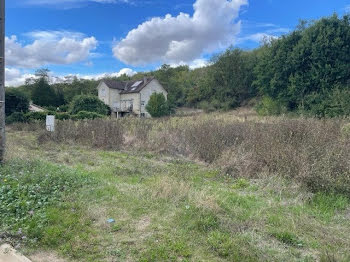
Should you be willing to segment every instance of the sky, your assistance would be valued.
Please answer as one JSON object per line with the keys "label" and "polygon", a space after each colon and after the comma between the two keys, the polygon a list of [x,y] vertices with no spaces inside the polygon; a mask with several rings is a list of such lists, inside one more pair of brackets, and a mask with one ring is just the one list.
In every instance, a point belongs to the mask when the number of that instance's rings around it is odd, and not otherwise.
{"label": "sky", "polygon": [[17,86],[24,83],[25,79],[32,76],[37,69],[48,68],[52,75],[62,77],[70,75],[88,79],[98,79],[105,75],[118,76],[122,74],[132,75],[137,72],[155,70],[165,63],[174,66],[186,64],[193,68],[202,67],[209,63],[211,57],[231,46],[249,50],[258,47],[262,39],[278,37],[291,31],[298,25],[300,19],[313,20],[336,13],[341,16],[350,12],[350,0],[173,0],[169,1],[161,0],[6,0],[6,86]]}

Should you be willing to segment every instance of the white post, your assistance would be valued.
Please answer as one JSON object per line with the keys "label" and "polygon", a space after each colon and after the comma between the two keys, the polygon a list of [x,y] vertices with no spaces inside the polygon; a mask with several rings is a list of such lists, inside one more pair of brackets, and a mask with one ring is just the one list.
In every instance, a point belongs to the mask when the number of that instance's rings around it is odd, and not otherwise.
{"label": "white post", "polygon": [[55,116],[53,115],[47,115],[46,120],[46,130],[50,132],[54,132],[55,130]]}

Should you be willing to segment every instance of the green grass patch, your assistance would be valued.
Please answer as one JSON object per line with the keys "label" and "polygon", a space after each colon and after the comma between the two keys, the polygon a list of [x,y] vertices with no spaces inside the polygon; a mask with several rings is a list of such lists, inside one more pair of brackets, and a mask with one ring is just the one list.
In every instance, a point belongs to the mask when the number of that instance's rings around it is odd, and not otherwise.
{"label": "green grass patch", "polygon": [[75,238],[77,232],[84,232],[85,225],[80,222],[81,213],[73,210],[78,210],[78,207],[74,206],[74,200],[66,198],[78,189],[91,183],[93,181],[82,173],[69,168],[41,161],[12,160],[0,167],[0,232],[5,238],[4,240],[14,244],[19,243],[25,243],[35,246],[40,244],[49,247],[56,247],[68,242],[69,239]]}

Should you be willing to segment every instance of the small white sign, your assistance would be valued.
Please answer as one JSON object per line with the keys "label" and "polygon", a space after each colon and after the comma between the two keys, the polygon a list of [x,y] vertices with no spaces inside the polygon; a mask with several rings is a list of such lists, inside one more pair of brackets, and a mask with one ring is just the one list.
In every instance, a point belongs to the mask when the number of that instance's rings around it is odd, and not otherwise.
{"label": "small white sign", "polygon": [[46,118],[46,127],[47,131],[52,132],[56,131],[55,130],[55,116],[53,115],[47,115]]}

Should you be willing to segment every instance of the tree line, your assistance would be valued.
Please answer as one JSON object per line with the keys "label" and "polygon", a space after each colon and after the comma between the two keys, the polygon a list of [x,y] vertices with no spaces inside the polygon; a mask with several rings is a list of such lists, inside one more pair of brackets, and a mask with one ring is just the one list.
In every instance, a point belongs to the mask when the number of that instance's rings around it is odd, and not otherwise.
{"label": "tree line", "polygon": [[[164,65],[156,71],[138,73],[131,77],[124,75],[114,79],[124,81],[141,79],[145,76],[153,76],[157,78],[169,93],[168,100],[172,107],[192,107],[201,108],[208,111],[233,109],[240,106],[249,105],[254,105],[259,113],[265,115],[287,113],[299,113],[322,117],[330,117],[350,115],[350,15],[339,17],[335,14],[316,21],[302,21],[294,31],[276,39],[268,39],[257,48],[253,50],[243,50],[231,47],[224,52],[213,56],[208,66],[192,70],[187,66],[172,67],[168,65]],[[46,70],[39,70],[37,78],[16,89],[37,104],[42,106],[63,108],[79,95],[91,95],[96,96],[98,81],[77,79],[64,83],[49,84]]]}

